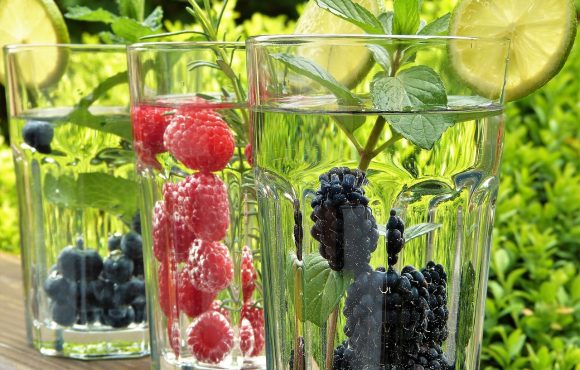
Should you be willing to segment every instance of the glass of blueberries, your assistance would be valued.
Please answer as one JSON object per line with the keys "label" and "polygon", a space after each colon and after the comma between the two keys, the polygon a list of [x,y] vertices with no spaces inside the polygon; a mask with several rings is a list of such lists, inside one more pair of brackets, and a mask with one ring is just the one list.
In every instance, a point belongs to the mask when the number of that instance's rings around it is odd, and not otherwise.
{"label": "glass of blueberries", "polygon": [[[129,97],[125,48],[121,46],[61,45],[17,45],[7,48],[9,116],[11,146],[13,150],[18,190],[21,234],[21,248],[28,340],[42,354],[85,359],[140,357],[149,353],[142,243],[129,111]],[[30,61],[50,58],[56,58],[56,68],[38,71]]]}

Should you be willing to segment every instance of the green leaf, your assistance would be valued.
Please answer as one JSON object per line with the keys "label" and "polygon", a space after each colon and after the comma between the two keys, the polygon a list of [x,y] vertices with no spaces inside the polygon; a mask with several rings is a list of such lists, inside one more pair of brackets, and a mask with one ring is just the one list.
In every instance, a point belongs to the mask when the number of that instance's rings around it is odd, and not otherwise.
{"label": "green leaf", "polygon": [[316,0],[317,5],[321,8],[326,10],[339,17],[359,27],[369,34],[383,34],[384,32],[381,22],[370,12],[359,4],[355,3],[351,0]]}
{"label": "green leaf", "polygon": [[143,21],[144,13],[144,0],[116,0],[117,4],[118,4],[119,14],[126,17],[134,19],[140,22]]}
{"label": "green leaf", "polygon": [[131,43],[139,41],[140,38],[145,36],[150,35],[155,33],[155,31],[133,19],[123,17],[117,19],[111,24],[111,28],[116,35],[122,38]]}
{"label": "green leaf", "polygon": [[341,84],[331,75],[325,70],[313,62],[303,57],[279,53],[281,54],[272,54],[272,58],[279,61],[291,70],[297,73],[305,76],[317,82],[326,88],[332,93],[343,103],[351,105],[357,105],[362,103],[360,99],[353,94],[347,87]]}
{"label": "green leaf", "polygon": [[162,6],[157,6],[147,17],[143,22],[143,25],[153,30],[157,30],[161,28],[162,26],[163,15],[164,15],[163,11],[161,7]]}
{"label": "green leaf", "polygon": [[126,221],[130,221],[137,209],[137,201],[138,187],[136,182],[123,178],[117,177],[103,173],[80,173],[77,179],[67,175],[56,177],[51,174],[46,175],[44,181],[44,193],[48,201],[61,206],[73,208],[95,208],[118,215],[120,217]]}
{"label": "green leaf", "polygon": [[407,242],[413,239],[417,238],[421,236],[429,233],[441,227],[441,224],[428,223],[420,223],[422,224],[417,224],[409,227],[405,230],[404,235],[406,243]]}
{"label": "green leaf", "polygon": [[428,24],[424,27],[417,33],[420,35],[424,35],[443,36],[448,35],[449,23],[451,17],[451,13],[448,13],[440,17]]}
{"label": "green leaf", "polygon": [[332,117],[344,130],[351,133],[355,131],[363,125],[365,121],[364,117],[357,115],[336,115]]}
{"label": "green leaf", "polygon": [[93,104],[97,100],[111,89],[119,85],[128,83],[128,74],[125,70],[124,72],[120,72],[104,80],[97,85],[91,92],[80,99],[79,103],[77,103],[77,107],[82,108],[87,108]]}
{"label": "green leaf", "polygon": [[304,290],[304,297],[305,319],[320,327],[324,326],[327,319],[330,314],[337,306],[346,289],[346,285],[342,273],[331,269],[328,264],[328,261],[317,253],[304,256],[304,279],[305,283]]}
{"label": "green leaf", "polygon": [[83,21],[96,22],[100,22],[110,24],[119,18],[119,17],[112,13],[108,11],[101,8],[94,10],[87,7],[79,6],[75,6],[68,9],[68,11],[65,15],[65,17],[70,19]]}
{"label": "green leaf", "polygon": [[379,15],[378,18],[381,23],[384,33],[384,34],[389,35],[393,34],[393,22],[394,14],[392,11],[388,11]]}
{"label": "green leaf", "polygon": [[391,61],[389,53],[386,49],[381,46],[377,45],[368,45],[368,48],[372,53],[375,60],[383,69],[388,74],[391,68]]}
{"label": "green leaf", "polygon": [[419,147],[427,150],[431,149],[445,131],[455,123],[452,119],[442,114],[426,114],[416,113],[407,115],[387,117],[392,128],[408,140]]}
{"label": "green leaf", "polygon": [[417,33],[420,24],[419,9],[419,0],[394,0],[394,4],[393,7],[394,11],[393,34],[402,35],[413,35]]}
{"label": "green leaf", "polygon": [[453,119],[443,114],[432,114],[422,113],[417,111],[446,107],[447,97],[444,85],[436,72],[427,66],[416,66],[402,71],[394,77],[390,77],[384,73],[377,74],[371,84],[371,93],[373,102],[376,108],[388,112],[417,112],[408,114],[384,116],[393,129],[419,147],[430,150],[446,129],[453,125]]}
{"label": "green leaf", "polygon": [[113,116],[98,116],[94,115],[86,108],[77,108],[71,112],[64,122],[70,122],[74,124],[113,134],[119,136],[128,141],[132,141],[132,129],[130,119],[129,117],[123,115]]}

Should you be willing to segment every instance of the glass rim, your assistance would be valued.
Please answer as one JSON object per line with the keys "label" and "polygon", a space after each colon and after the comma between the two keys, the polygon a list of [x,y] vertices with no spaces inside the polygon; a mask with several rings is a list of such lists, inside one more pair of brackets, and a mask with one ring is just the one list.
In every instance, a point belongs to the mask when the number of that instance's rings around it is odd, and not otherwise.
{"label": "glass rim", "polygon": [[375,41],[385,41],[394,40],[431,43],[436,44],[445,44],[454,41],[470,41],[503,44],[508,44],[511,42],[510,38],[504,37],[486,37],[464,36],[442,36],[420,35],[383,35],[361,34],[282,34],[278,35],[258,35],[249,37],[246,42],[250,46],[278,46],[286,43],[301,44],[314,42],[335,41],[342,41],[342,44],[358,44],[362,42]]}
{"label": "glass rim", "polygon": [[80,51],[123,51],[126,49],[126,45],[110,44],[77,44],[55,43],[33,43],[29,44],[6,44],[3,48],[6,53],[11,52],[15,52],[29,50],[34,50],[46,48],[51,48],[68,49],[73,50],[77,49]]}
{"label": "glass rim", "polygon": [[127,46],[127,51],[151,50],[168,51],[184,49],[190,50],[193,48],[205,48],[214,46],[241,49],[245,49],[245,42],[241,41],[170,41],[166,42],[143,42],[131,44]]}

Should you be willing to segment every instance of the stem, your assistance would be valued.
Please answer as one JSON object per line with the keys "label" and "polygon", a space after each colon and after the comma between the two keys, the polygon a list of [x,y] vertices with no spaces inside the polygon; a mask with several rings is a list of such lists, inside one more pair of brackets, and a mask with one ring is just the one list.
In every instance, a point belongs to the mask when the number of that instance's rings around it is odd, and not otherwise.
{"label": "stem", "polygon": [[336,310],[333,310],[329,318],[329,322],[327,328],[326,356],[325,361],[325,366],[326,370],[331,370],[333,365],[334,341],[336,334],[336,330],[339,311],[337,306]]}
{"label": "stem", "polygon": [[372,156],[375,157],[387,148],[402,138],[402,137],[399,133],[395,132],[394,132],[391,138],[376,149],[373,151]]}
{"label": "stem", "polygon": [[374,154],[374,150],[377,143],[386,123],[386,121],[383,116],[379,116],[376,121],[372,131],[370,135],[366,145],[362,153],[358,168],[363,171],[366,171],[368,168],[372,159],[377,154]]}
{"label": "stem", "polygon": [[335,123],[343,132],[355,147],[358,153],[362,153],[363,148],[362,147],[354,135],[341,124],[339,120],[335,119]]}

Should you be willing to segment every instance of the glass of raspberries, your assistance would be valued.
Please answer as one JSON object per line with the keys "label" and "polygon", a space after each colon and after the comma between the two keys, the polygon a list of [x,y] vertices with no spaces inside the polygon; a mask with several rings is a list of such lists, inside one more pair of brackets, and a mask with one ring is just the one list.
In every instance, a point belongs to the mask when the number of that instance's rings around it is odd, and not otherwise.
{"label": "glass of raspberries", "polygon": [[408,25],[412,34],[432,31],[439,21],[422,29],[416,12],[421,2],[395,0],[393,10],[376,16],[360,7],[376,2],[312,1],[304,12],[311,22],[298,24],[305,29],[314,30],[318,21],[328,18],[328,27],[346,25],[373,35],[272,35],[252,37],[247,42],[249,77],[249,105],[254,143],[252,149],[258,199],[267,331],[268,368],[292,370],[318,369],[333,370],[432,370],[477,369],[479,364],[492,229],[498,188],[504,127],[501,84],[490,87],[497,94],[484,96],[448,70],[455,64],[449,50],[461,50],[474,57],[481,51],[507,56],[506,42],[448,37],[379,35],[383,30],[388,33],[403,32]]}
{"label": "glass of raspberries", "polygon": [[[19,200],[21,247],[25,310],[30,344],[42,354],[86,360],[96,359],[144,357],[149,354],[148,321],[146,303],[143,250],[138,197],[139,186],[135,169],[129,110],[129,89],[125,47],[120,45],[89,45],[61,44],[29,45],[24,44],[11,46],[8,78],[13,89],[8,93],[11,109],[9,120]],[[37,61],[43,65],[40,69],[31,68]]]}
{"label": "glass of raspberries", "polygon": [[129,48],[130,80],[133,92],[131,114],[138,171],[141,176],[146,270],[148,274],[148,299],[153,317],[152,336],[156,337],[153,361],[158,367],[181,369],[200,368],[239,369],[243,366],[250,368],[265,368],[265,326],[259,258],[260,237],[257,231],[256,193],[254,189],[252,147],[249,137],[249,115],[246,105],[245,49],[242,43],[200,43],[166,44],[136,44]]}

